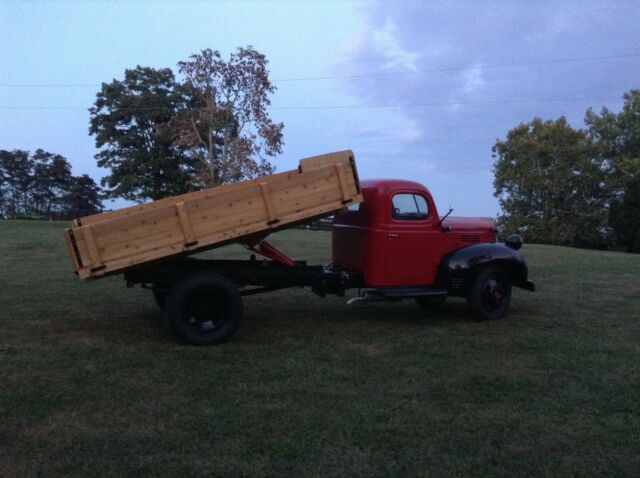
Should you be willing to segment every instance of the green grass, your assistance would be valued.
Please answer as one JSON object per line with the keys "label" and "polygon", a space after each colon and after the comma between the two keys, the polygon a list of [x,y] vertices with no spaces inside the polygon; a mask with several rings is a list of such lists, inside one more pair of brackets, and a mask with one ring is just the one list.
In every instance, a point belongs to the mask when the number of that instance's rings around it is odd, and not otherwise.
{"label": "green grass", "polygon": [[[59,223],[0,221],[0,476],[48,475],[259,476],[565,476],[640,475],[640,255],[527,245],[523,249],[539,292],[514,291],[511,312],[504,320],[479,324],[468,318],[464,301],[453,299],[428,313],[412,303],[347,305],[341,298],[322,299],[300,289],[249,297],[245,303],[245,320],[232,341],[222,346],[201,348],[179,344],[166,331],[163,318],[147,291],[127,288],[120,276],[83,284],[71,273]],[[276,234],[272,241],[297,258],[323,263],[329,259],[329,233],[297,230]],[[233,247],[217,253],[228,257],[247,254]]]}

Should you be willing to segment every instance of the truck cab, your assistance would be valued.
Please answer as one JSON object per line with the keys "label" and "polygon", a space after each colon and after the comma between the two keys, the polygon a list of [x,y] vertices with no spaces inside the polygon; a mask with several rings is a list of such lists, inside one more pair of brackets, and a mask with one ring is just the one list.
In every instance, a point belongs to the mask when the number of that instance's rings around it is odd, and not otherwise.
{"label": "truck cab", "polygon": [[495,225],[490,218],[447,218],[442,222],[435,203],[428,189],[419,183],[403,180],[369,180],[360,182],[364,201],[349,207],[337,214],[334,220],[332,246],[333,264],[349,269],[362,271],[366,285],[374,287],[397,286],[424,286],[433,284],[443,257],[455,250],[475,243],[496,243]]}
{"label": "truck cab", "polygon": [[449,295],[467,297],[473,313],[479,319],[499,318],[507,311],[512,285],[534,291],[534,284],[528,280],[527,266],[518,250],[523,242],[519,236],[511,236],[506,243],[497,243],[495,224],[491,218],[444,217],[439,214],[432,196],[426,187],[416,182],[403,180],[361,180],[363,201],[348,207],[336,214],[333,225],[332,244],[333,267],[361,273],[363,286],[374,289],[366,298],[414,298],[423,305],[429,305],[435,299],[442,300]]}

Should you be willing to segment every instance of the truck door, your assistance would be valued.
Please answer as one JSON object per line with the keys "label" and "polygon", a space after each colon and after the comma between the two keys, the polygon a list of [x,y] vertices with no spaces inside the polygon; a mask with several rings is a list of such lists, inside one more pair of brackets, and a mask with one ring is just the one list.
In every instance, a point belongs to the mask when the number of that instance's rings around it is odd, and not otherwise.
{"label": "truck door", "polygon": [[430,214],[430,207],[426,197],[420,192],[407,192],[395,192],[391,198],[390,219],[387,230],[387,241],[385,264],[385,285],[394,286],[427,285],[432,283],[436,269],[432,259],[433,253],[431,246],[435,238],[434,234],[440,229],[433,226],[436,214]]}

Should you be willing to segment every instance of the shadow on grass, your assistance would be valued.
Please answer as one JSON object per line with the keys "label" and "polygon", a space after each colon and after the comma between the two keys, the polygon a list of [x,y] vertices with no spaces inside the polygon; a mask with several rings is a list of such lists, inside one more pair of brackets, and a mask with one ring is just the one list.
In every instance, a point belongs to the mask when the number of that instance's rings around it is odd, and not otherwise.
{"label": "shadow on grass", "polygon": [[[288,337],[292,334],[301,336],[311,334],[327,335],[327,329],[351,333],[356,329],[361,332],[374,334],[383,330],[389,334],[399,331],[408,332],[416,328],[447,328],[475,322],[468,314],[466,303],[461,299],[449,298],[444,304],[427,308],[421,307],[412,300],[390,303],[366,303],[346,304],[347,298],[332,298],[322,299],[303,292],[291,292],[283,291],[273,295],[246,299],[244,317],[236,336],[229,340],[248,340],[253,343],[264,341],[277,344],[279,337]],[[146,302],[143,297],[136,307],[115,307],[107,314],[103,313],[87,318],[78,316],[55,323],[50,331],[49,337],[59,343],[66,340],[96,345],[100,343],[157,344],[179,344],[169,331],[164,314],[150,299]],[[330,335],[324,339],[331,341]],[[286,331],[285,335],[277,332]]]}

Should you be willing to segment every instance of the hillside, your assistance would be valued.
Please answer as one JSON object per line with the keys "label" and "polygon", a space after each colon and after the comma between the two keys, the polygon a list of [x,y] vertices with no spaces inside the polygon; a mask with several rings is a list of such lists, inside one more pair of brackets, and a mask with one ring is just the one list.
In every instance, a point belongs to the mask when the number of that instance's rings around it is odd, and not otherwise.
{"label": "hillside", "polygon": [[[246,298],[244,323],[230,343],[218,347],[198,348],[180,344],[164,329],[163,318],[147,290],[126,288],[120,276],[83,284],[72,275],[62,237],[63,223],[0,221],[0,358],[0,477],[30,474],[109,474],[269,476],[546,475],[639,475],[640,467],[640,255],[529,245],[522,248],[539,291],[533,294],[515,290],[510,315],[498,322],[477,323],[467,318],[464,300],[453,299],[428,313],[413,303],[346,305],[343,298],[320,299],[301,288]],[[273,242],[296,258],[319,262],[329,261],[330,233],[293,230],[274,235]],[[246,257],[243,249],[230,247],[213,255]]]}

